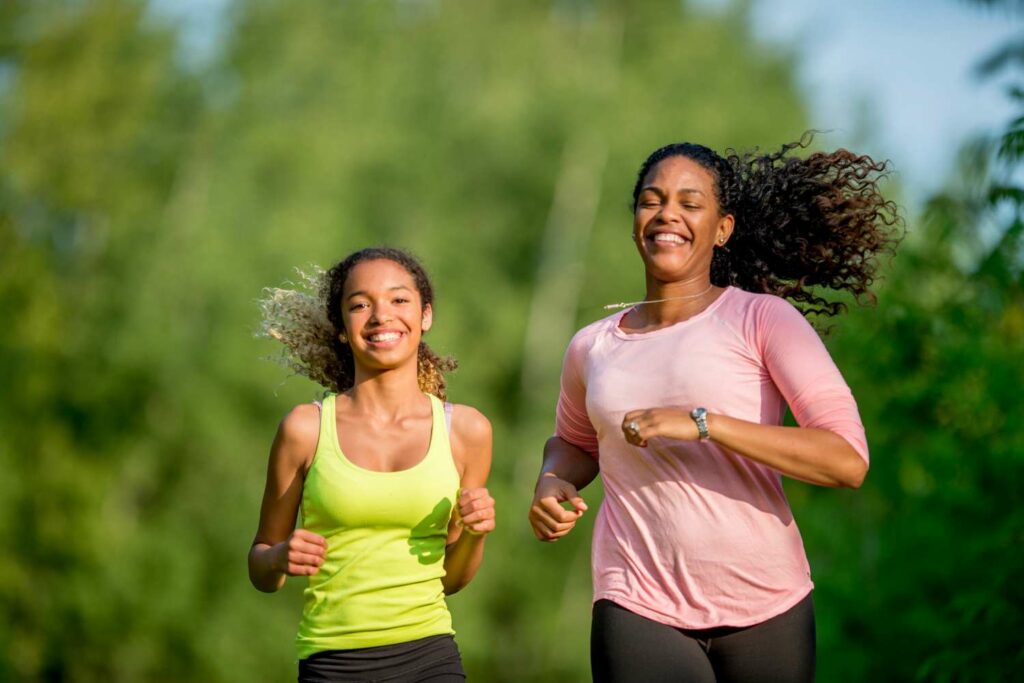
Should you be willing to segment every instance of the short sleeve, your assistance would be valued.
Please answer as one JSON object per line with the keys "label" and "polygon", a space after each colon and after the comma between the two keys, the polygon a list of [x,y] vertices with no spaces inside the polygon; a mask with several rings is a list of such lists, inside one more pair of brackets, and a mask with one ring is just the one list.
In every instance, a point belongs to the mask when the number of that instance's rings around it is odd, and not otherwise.
{"label": "short sleeve", "polygon": [[577,333],[567,348],[563,361],[560,384],[560,391],[556,409],[556,435],[566,441],[588,452],[596,458],[598,451],[598,440],[596,431],[587,413],[586,406],[586,388],[583,371],[589,345],[582,334]]}
{"label": "short sleeve", "polygon": [[842,436],[865,461],[870,460],[865,432],[853,395],[817,333],[800,312],[782,298],[766,296],[755,318],[755,342],[764,360],[767,369],[800,426],[825,429]]}

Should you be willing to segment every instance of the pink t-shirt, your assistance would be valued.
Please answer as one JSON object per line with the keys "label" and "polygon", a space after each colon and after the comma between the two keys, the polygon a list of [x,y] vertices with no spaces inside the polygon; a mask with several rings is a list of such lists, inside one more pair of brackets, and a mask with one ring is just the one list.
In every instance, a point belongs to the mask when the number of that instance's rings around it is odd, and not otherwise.
{"label": "pink t-shirt", "polygon": [[805,597],[813,587],[802,541],[783,490],[780,473],[710,442],[682,442],[656,436],[643,449],[626,443],[620,427],[625,412],[636,409],[676,406],[687,410],[699,405],[714,413],[764,424],[781,425],[787,403],[800,426],[824,428],[843,436],[867,462],[868,452],[863,428],[852,394],[815,331],[792,305],[778,297],[728,288],[706,310],[688,320],[651,332],[630,335],[619,328],[622,311],[584,327],[571,341],[564,360],[556,421],[556,435],[598,456],[606,496],[596,518],[592,555],[594,600],[608,599],[644,617],[676,627],[696,629],[757,624],[785,611]]}

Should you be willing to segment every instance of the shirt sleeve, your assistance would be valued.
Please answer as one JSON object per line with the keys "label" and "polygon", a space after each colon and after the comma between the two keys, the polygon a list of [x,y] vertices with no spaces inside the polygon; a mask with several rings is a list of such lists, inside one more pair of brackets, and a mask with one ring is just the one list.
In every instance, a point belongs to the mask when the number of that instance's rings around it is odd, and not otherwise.
{"label": "shirt sleeve", "polygon": [[785,300],[777,297],[766,297],[755,318],[755,341],[768,371],[800,426],[826,429],[844,438],[865,461],[870,461],[865,431],[853,395],[817,333],[800,312]]}
{"label": "shirt sleeve", "polygon": [[587,413],[586,406],[586,389],[583,371],[588,344],[579,332],[570,343],[564,356],[560,382],[560,392],[556,408],[556,424],[555,435],[589,453],[596,459],[598,452],[598,440],[597,433]]}

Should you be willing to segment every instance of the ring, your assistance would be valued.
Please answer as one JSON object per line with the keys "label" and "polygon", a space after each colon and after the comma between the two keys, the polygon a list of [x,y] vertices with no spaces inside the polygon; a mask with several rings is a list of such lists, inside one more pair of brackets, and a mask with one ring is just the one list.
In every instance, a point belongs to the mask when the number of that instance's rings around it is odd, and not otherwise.
{"label": "ring", "polygon": [[633,420],[626,424],[626,429],[635,434],[637,434],[639,430],[639,425],[637,421]]}

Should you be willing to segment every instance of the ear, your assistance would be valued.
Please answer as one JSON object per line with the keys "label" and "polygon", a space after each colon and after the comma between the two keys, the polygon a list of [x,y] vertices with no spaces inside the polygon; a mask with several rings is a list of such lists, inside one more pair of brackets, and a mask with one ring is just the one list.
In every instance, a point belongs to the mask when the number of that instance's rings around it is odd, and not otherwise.
{"label": "ear", "polygon": [[727,214],[720,219],[716,230],[715,241],[715,246],[724,246],[730,238],[734,228],[734,218],[732,214]]}
{"label": "ear", "polygon": [[430,304],[426,304],[423,309],[422,314],[422,321],[421,328],[423,332],[427,331],[431,328],[432,324],[432,308]]}

